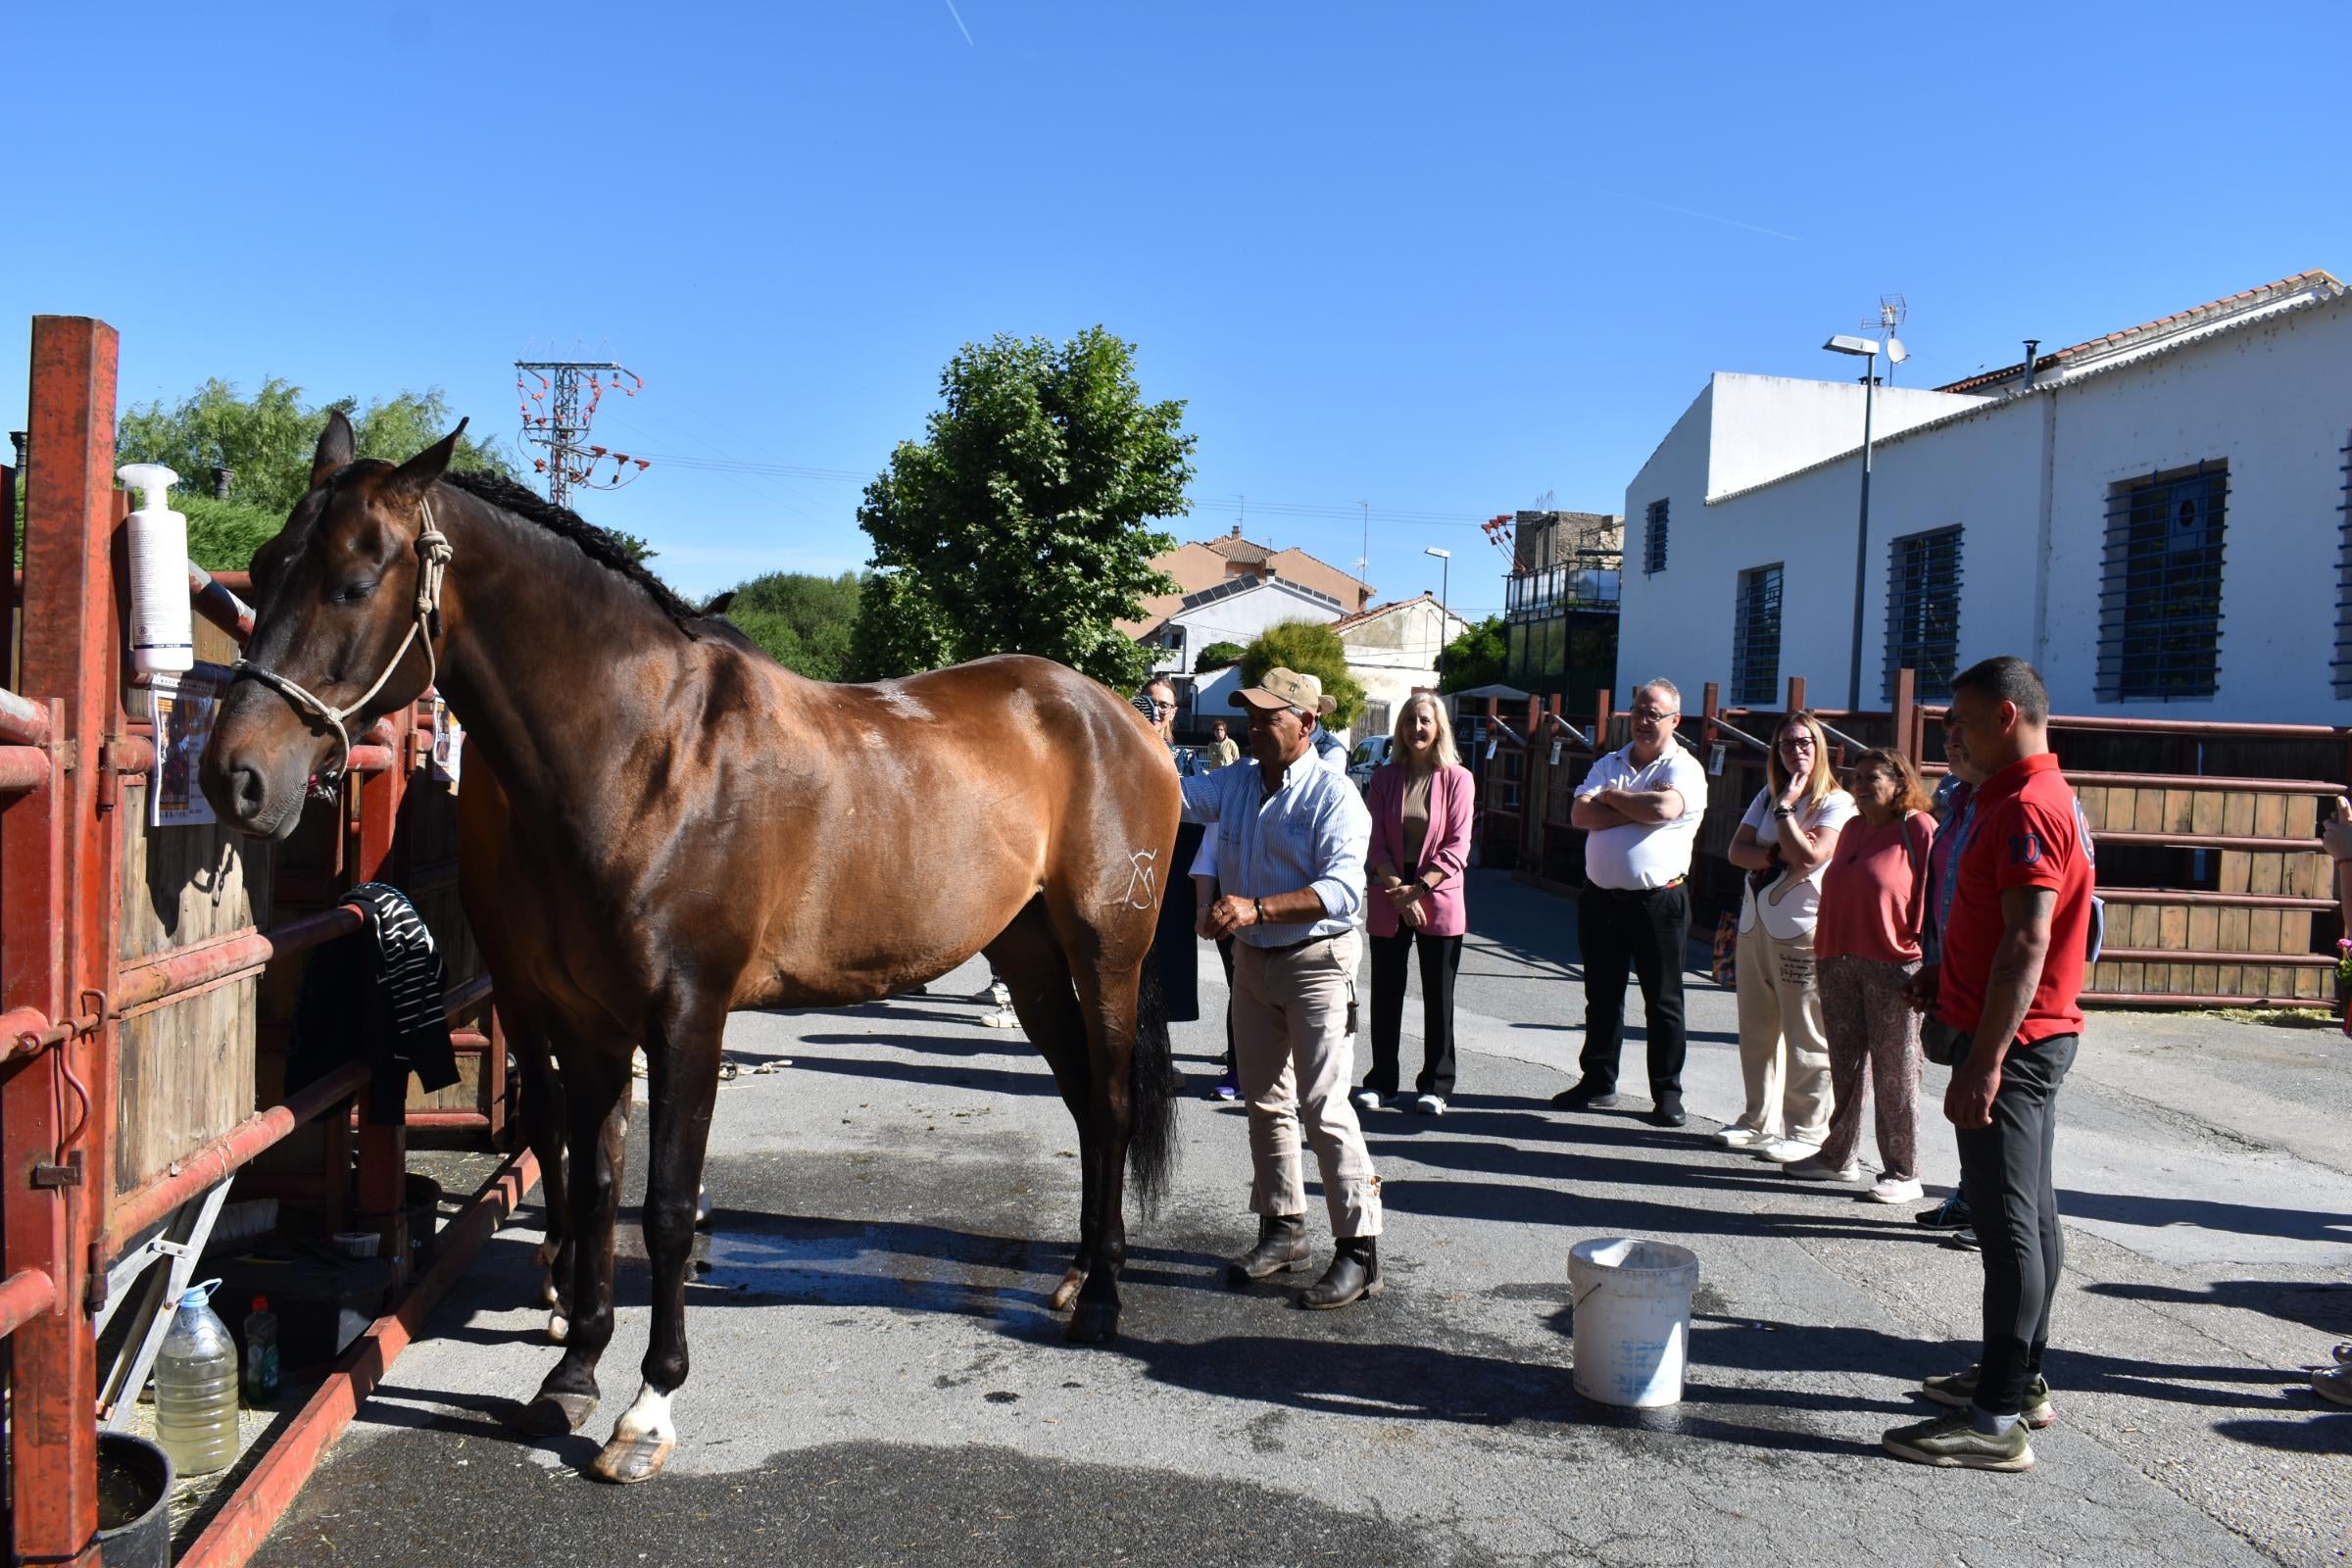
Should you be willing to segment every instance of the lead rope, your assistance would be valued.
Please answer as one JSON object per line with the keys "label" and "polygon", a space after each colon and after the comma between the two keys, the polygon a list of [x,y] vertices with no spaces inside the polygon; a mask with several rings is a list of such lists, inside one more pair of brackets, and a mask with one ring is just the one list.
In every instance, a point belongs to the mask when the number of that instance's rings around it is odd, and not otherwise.
{"label": "lead rope", "polygon": [[437,661],[433,646],[431,622],[437,615],[446,569],[454,552],[448,538],[436,526],[428,498],[420,502],[422,522],[416,545],[420,556],[416,602],[416,614],[401,644],[369,688],[359,698],[338,710],[291,679],[241,657],[230,666],[233,676],[250,676],[279,692],[298,710],[312,711],[331,725],[342,750],[337,775],[348,774],[352,744],[346,721],[368,705],[379,693],[421,631],[428,667],[427,690],[437,684]]}

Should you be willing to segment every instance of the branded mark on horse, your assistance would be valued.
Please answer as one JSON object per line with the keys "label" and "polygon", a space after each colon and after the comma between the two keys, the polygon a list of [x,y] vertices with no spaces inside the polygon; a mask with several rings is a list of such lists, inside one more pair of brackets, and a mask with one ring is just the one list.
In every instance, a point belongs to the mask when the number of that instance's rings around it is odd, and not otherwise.
{"label": "branded mark on horse", "polygon": [[[1125,1177],[1150,1197],[1171,1158],[1173,1111],[1167,1031],[1145,982],[1157,898],[1136,899],[1139,855],[1164,864],[1177,830],[1179,781],[1134,710],[1097,682],[1047,661],[1010,655],[876,686],[813,684],[781,668],[722,622],[703,619],[592,527],[502,478],[446,472],[459,431],[403,465],[354,460],[351,427],[335,413],[318,442],[309,493],[254,563],[257,624],[203,759],[202,784],[220,820],[265,837],[292,832],[310,775],[334,763],[347,729],[415,700],[433,677],[469,733],[461,878],[506,1022],[531,1073],[531,1133],[546,1178],[564,1351],[528,1411],[540,1430],[578,1429],[598,1401],[597,1363],[612,1333],[613,1240],[632,1049],[642,1045],[650,1065],[651,1165],[643,1219],[655,1289],[643,1388],[591,1466],[600,1477],[632,1482],[657,1474],[676,1441],[670,1400],[688,1373],[683,1292],[726,1015],[734,1008],[844,1004],[882,999],[986,952],[1077,1122],[1084,1181],[1078,1251],[1053,1298],[1075,1342],[1108,1340],[1118,1321]],[[541,1065],[551,1054],[562,1065],[561,1112]]]}

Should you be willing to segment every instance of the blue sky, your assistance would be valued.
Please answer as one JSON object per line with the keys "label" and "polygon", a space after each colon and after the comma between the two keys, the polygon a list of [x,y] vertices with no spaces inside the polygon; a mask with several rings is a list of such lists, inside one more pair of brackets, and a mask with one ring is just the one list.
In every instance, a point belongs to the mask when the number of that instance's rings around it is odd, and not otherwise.
{"label": "blue sky", "polygon": [[[20,366],[30,313],[98,314],[123,332],[122,399],[178,398],[207,376],[293,379],[315,400],[439,385],[480,430],[514,438],[516,357],[617,357],[646,378],[641,397],[604,406],[594,439],[657,460],[629,489],[581,501],[591,518],[646,535],[680,587],[705,594],[764,569],[841,570],[863,563],[858,484],[936,407],[938,371],[959,343],[999,333],[1062,337],[1098,321],[1137,344],[1147,394],[1184,399],[1200,447],[1189,538],[1247,521],[1251,536],[1351,564],[1370,502],[1370,577],[1385,599],[1438,586],[1429,544],[1453,550],[1452,603],[1472,612],[1500,606],[1502,561],[1474,524],[1551,493],[1561,507],[1618,511],[1625,483],[1712,369],[1816,376],[1849,373],[1817,347],[1897,290],[1910,300],[1908,384],[1933,384],[2016,359],[2023,336],[2059,346],[2313,267],[2352,273],[2352,197],[2339,150],[2352,9],[2316,7],[2278,27],[2233,27],[2191,6],[1755,7],[867,0],[867,4],[502,7],[39,6],[7,23],[11,236],[0,252],[0,355]],[[22,379],[0,384],[0,416],[22,425]],[[143,107],[141,55],[171,62]]]}

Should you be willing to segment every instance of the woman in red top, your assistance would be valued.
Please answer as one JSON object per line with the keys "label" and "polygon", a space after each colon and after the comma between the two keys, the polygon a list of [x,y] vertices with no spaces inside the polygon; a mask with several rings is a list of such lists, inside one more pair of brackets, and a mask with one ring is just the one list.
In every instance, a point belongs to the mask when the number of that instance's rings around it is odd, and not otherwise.
{"label": "woman in red top", "polygon": [[1864,1085],[1871,1082],[1882,1174],[1867,1196],[1893,1204],[1918,1200],[1918,1102],[1923,1057],[1918,1016],[1903,998],[1903,983],[1921,967],[1920,932],[1926,915],[1929,861],[1936,831],[1926,792],[1911,761],[1899,752],[1882,749],[1862,753],[1853,766],[1853,791],[1861,817],[1844,828],[1824,875],[1815,937],[1835,1107],[1821,1152],[1787,1168],[1793,1177],[1822,1180],[1855,1181]]}

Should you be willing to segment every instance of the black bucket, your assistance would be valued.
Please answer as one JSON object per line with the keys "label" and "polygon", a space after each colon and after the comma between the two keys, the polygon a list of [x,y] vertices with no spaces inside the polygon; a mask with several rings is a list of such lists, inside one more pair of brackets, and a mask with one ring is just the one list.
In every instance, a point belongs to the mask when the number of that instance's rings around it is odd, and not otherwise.
{"label": "black bucket", "polygon": [[99,1559],[105,1568],[172,1568],[172,1544],[168,1501],[174,1480],[172,1463],[164,1449],[149,1440],[125,1433],[102,1431],[97,1434],[97,1484]]}

